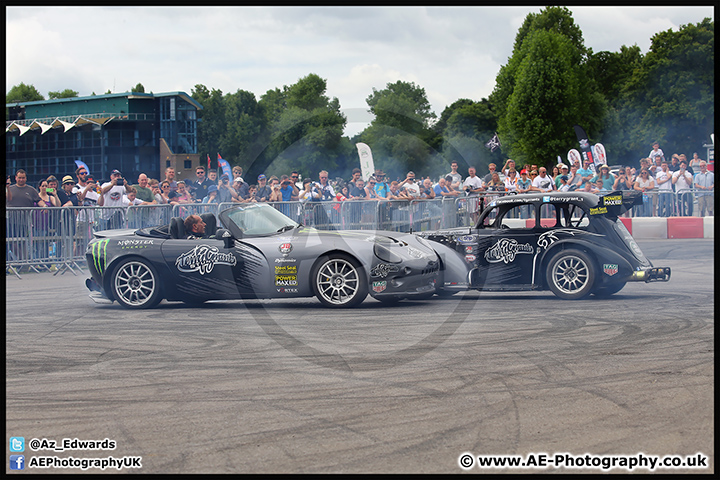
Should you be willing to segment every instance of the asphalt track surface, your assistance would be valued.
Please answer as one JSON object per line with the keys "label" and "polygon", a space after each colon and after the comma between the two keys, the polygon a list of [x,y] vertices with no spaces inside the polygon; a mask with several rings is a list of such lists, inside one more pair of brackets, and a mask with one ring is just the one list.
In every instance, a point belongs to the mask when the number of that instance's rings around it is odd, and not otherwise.
{"label": "asphalt track surface", "polygon": [[[357,309],[339,311],[322,308],[316,299],[209,302],[201,308],[163,301],[155,310],[137,312],[91,302],[84,285],[85,275],[24,274],[22,280],[6,274],[6,437],[24,436],[26,464],[39,455],[61,458],[141,457],[141,468],[121,470],[130,473],[402,473],[462,473],[460,455],[516,455],[569,453],[573,455],[706,455],[707,469],[657,469],[665,473],[714,473],[714,239],[639,241],[641,248],[656,266],[672,266],[670,283],[630,284],[612,298],[562,302],[548,292],[494,294],[469,292],[446,299],[406,302],[390,307],[369,298]],[[32,451],[27,446],[32,439],[115,440],[115,450]],[[470,473],[604,473],[598,468],[481,469],[475,466]],[[80,473],[84,471],[55,467],[34,472]],[[85,473],[114,473],[118,470],[90,468]]]}

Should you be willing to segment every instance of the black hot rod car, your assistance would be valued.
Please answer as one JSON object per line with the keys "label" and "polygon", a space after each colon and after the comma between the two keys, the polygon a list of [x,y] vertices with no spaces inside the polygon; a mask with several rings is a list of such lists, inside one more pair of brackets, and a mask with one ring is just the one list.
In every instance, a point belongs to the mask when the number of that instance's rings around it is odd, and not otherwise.
{"label": "black hot rod car", "polygon": [[619,217],[634,205],[643,204],[640,192],[616,191],[603,195],[580,192],[557,192],[511,195],[491,199],[487,198],[474,227],[416,233],[429,241],[441,258],[442,266],[439,294],[449,294],[468,289],[495,291],[526,290],[549,290],[562,299],[579,299],[591,294],[610,295],[621,290],[627,282],[669,281],[671,268],[655,268],[645,256]]}

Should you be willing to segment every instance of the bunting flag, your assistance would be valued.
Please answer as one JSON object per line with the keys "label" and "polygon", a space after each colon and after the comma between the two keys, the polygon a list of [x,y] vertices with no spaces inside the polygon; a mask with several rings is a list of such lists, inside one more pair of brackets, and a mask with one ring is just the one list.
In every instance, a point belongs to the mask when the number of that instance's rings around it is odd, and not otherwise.
{"label": "bunting flag", "polygon": [[490,152],[494,152],[497,148],[501,147],[501,143],[496,132],[495,134],[484,146],[492,151]]}
{"label": "bunting flag", "polygon": [[221,167],[223,171],[223,174],[227,174],[230,179],[232,179],[232,171],[230,166],[228,162],[221,157],[219,153],[218,152],[217,158],[218,156],[218,167]]}
{"label": "bunting flag", "polygon": [[84,168],[87,172],[89,176],[90,174],[90,170],[88,167],[83,161],[79,160],[75,160],[75,162],[78,168]]}

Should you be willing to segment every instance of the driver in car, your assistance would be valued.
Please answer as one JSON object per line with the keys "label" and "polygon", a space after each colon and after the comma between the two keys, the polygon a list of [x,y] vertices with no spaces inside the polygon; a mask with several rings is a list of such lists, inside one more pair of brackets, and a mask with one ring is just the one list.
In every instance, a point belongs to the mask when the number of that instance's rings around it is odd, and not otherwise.
{"label": "driver in car", "polygon": [[205,232],[206,223],[202,219],[199,215],[189,215],[184,221],[185,232],[187,233],[187,239],[197,239],[208,238]]}

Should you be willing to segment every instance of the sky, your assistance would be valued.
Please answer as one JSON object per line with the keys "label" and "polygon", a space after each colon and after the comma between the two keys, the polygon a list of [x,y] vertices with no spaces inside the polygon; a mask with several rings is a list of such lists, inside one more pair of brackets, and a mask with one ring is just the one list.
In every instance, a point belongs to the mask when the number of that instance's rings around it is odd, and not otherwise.
{"label": "sky", "polygon": [[[327,80],[327,97],[337,97],[348,121],[345,133],[350,136],[363,130],[373,118],[365,100],[371,93],[399,80],[423,87],[434,112],[439,117],[445,107],[464,97],[476,101],[491,95],[497,73],[511,55],[516,34],[528,14],[541,12],[542,6],[479,7],[6,7],[6,92],[19,83],[32,84],[47,99],[49,91],[75,90],[82,96],[126,91],[141,82],[147,92],[192,92],[197,83],[229,94],[241,89],[254,93],[258,100],[266,91],[291,85],[312,72]],[[586,47],[599,51],[618,52],[622,46],[636,45],[646,54],[654,34],[714,17],[713,6],[643,7],[584,7],[568,7],[582,32]]]}

